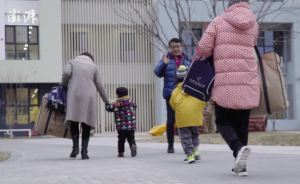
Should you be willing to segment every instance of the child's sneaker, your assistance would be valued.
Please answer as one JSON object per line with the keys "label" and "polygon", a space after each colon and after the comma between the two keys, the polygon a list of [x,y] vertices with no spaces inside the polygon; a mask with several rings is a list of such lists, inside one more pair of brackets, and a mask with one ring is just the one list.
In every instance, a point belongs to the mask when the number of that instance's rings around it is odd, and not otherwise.
{"label": "child's sneaker", "polygon": [[132,144],[134,145],[131,145],[131,156],[134,157],[135,157],[137,153],[137,149],[136,145]]}
{"label": "child's sneaker", "polygon": [[194,162],[195,162],[195,160],[194,155],[190,155],[192,156],[188,156],[184,161],[185,163],[189,163],[190,164]]}
{"label": "child's sneaker", "polygon": [[199,148],[195,148],[193,153],[194,155],[195,160],[200,160],[201,158],[200,157],[200,153],[198,149]]}
{"label": "child's sneaker", "polygon": [[120,153],[119,152],[118,157],[124,157],[124,153]]}

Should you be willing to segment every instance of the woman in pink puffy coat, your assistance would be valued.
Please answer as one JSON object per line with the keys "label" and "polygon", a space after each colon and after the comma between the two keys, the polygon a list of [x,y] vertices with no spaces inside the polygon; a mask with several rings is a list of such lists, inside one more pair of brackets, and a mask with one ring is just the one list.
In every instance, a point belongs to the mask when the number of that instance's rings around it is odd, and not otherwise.
{"label": "woman in pink puffy coat", "polygon": [[246,159],[250,152],[250,148],[247,146],[248,138],[248,130],[249,118],[251,109],[259,105],[260,95],[259,77],[255,57],[254,46],[256,45],[259,28],[249,4],[249,0],[229,0],[229,4],[228,8],[223,15],[215,18],[208,27],[198,45],[198,51],[205,57],[214,56],[214,64],[216,72],[214,86],[212,94],[212,98],[215,102],[216,120],[216,125],[222,136],[233,152],[235,158],[235,165],[232,170],[232,174],[242,176],[247,176],[246,165]]}

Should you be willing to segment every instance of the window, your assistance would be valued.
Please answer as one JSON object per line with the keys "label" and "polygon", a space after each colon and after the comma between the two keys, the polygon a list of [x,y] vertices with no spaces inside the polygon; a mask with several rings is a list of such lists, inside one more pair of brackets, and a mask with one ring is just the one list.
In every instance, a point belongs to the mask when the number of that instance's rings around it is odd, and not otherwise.
{"label": "window", "polygon": [[72,36],[73,44],[73,51],[83,53],[83,52],[87,52],[87,34],[84,32],[73,32]]}
{"label": "window", "polygon": [[120,47],[121,61],[124,62],[135,62],[135,34],[133,33],[120,33]]}
{"label": "window", "polygon": [[38,31],[38,27],[36,26],[5,26],[6,54],[6,60],[38,60],[39,58],[39,52]]}
{"label": "window", "polygon": [[287,62],[291,61],[291,51],[290,37],[290,33],[287,31],[286,31],[267,30],[263,31],[260,31],[259,33],[259,37],[257,43],[260,54],[262,55],[269,52],[276,52],[283,60],[283,62]]}
{"label": "window", "polygon": [[9,89],[6,89],[7,102],[6,103],[6,124],[34,124],[36,120],[39,108],[38,103],[38,89],[34,88],[18,87],[15,86]]}
{"label": "window", "polygon": [[[189,32],[185,29],[182,29],[182,34],[187,47],[187,51],[186,51],[184,42],[183,44],[182,42],[183,46],[183,52],[189,55],[189,57],[193,58],[198,57],[196,49],[198,43],[195,43],[192,38],[192,37]],[[198,41],[201,39],[202,31],[201,29],[192,29],[192,31],[194,35]]]}

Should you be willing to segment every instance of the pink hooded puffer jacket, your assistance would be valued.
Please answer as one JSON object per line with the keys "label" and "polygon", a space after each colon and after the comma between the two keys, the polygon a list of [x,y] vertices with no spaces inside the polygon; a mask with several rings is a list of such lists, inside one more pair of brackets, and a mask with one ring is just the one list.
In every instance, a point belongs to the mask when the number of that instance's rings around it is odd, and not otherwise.
{"label": "pink hooded puffer jacket", "polygon": [[249,109],[259,106],[260,92],[259,77],[255,57],[254,46],[256,45],[259,29],[259,27],[248,3],[239,3],[229,7],[224,14],[214,19],[208,27],[198,45],[199,52],[206,58],[214,54],[214,64],[216,72],[214,86],[212,94],[212,99],[221,107],[229,109]]}

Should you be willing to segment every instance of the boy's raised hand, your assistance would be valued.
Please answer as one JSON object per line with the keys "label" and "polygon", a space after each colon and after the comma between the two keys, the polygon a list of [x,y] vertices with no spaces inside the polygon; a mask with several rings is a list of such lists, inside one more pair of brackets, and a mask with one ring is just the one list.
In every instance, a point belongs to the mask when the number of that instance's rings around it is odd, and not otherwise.
{"label": "boy's raised hand", "polygon": [[167,54],[164,54],[163,57],[163,61],[166,65],[167,64],[170,62],[170,58],[165,55]]}

